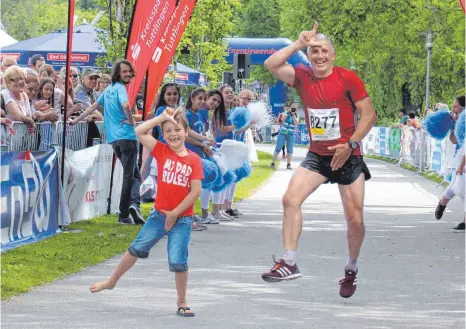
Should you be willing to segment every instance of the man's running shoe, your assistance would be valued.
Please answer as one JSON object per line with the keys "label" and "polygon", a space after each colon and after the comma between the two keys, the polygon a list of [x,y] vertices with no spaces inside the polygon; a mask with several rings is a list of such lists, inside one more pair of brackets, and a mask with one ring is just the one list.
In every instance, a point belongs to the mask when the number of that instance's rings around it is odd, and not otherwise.
{"label": "man's running shoe", "polygon": [[441,205],[441,203],[439,202],[436,208],[435,212],[435,216],[437,220],[439,220],[441,219],[446,208],[446,206]]}
{"label": "man's running shoe", "polygon": [[296,264],[293,266],[287,265],[282,258],[278,263],[275,259],[275,257],[272,258],[275,264],[269,272],[262,274],[262,279],[267,282],[272,282],[270,283],[293,280],[302,277]]}
{"label": "man's running shoe", "polygon": [[357,286],[357,281],[356,277],[357,271],[349,270],[345,270],[345,277],[339,281],[340,287],[340,291],[339,293],[341,297],[345,298],[349,298],[353,295],[356,290]]}
{"label": "man's running shoe", "polygon": [[229,209],[225,211],[226,214],[232,217],[238,218],[240,214],[239,213],[235,208],[235,210],[231,209]]}
{"label": "man's running shoe", "polygon": [[454,232],[465,232],[465,222],[463,222],[459,224],[451,229]]}

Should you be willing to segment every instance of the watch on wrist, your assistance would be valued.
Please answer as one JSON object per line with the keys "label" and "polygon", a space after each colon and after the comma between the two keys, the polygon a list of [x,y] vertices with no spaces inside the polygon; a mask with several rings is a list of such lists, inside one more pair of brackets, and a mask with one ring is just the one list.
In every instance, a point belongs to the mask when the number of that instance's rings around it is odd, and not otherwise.
{"label": "watch on wrist", "polygon": [[349,139],[348,143],[352,151],[353,149],[353,151],[357,148],[359,144],[357,142],[350,140]]}

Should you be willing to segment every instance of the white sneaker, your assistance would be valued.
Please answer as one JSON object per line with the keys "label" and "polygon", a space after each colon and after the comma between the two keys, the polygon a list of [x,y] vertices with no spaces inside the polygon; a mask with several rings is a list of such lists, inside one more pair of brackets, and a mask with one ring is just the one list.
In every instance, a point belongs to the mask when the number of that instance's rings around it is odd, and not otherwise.
{"label": "white sneaker", "polygon": [[225,216],[220,212],[218,214],[214,215],[211,216],[215,217],[213,218],[219,221],[230,221],[233,219],[229,218],[231,217]]}
{"label": "white sneaker", "polygon": [[230,218],[228,219],[233,220],[236,219],[232,216],[231,216],[224,211],[225,210],[220,210],[220,213],[225,217]]}
{"label": "white sneaker", "polygon": [[209,224],[210,222],[209,217],[210,215],[206,217],[203,217],[199,216],[199,218],[198,223],[201,224]]}
{"label": "white sneaker", "polygon": [[205,218],[208,221],[207,224],[219,224],[219,221],[210,214]]}

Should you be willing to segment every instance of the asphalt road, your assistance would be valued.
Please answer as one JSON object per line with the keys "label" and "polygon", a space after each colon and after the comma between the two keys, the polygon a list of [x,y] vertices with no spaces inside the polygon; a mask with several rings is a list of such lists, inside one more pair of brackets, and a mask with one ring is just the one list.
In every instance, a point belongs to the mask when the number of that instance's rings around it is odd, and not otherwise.
{"label": "asphalt road", "polygon": [[[367,183],[365,209],[366,237],[359,263],[358,290],[351,299],[343,299],[338,294],[338,281],[342,276],[347,257],[345,223],[337,187],[325,184],[303,204],[304,226],[299,245],[297,261],[303,278],[290,282],[274,284],[262,282],[260,274],[272,266],[272,255],[281,256],[281,224],[282,218],[281,197],[292,174],[281,165],[272,178],[249,199],[237,205],[244,214],[240,220],[210,226],[208,231],[193,232],[190,253],[190,278],[187,302],[196,313],[195,318],[181,318],[175,315],[176,299],[173,274],[168,272],[165,239],[153,249],[149,259],[139,261],[114,290],[92,295],[88,289],[89,283],[108,277],[121,256],[2,303],[1,328],[61,328],[165,328],[216,328],[318,328],[368,329],[373,328],[465,328],[465,234],[450,232],[450,228],[463,219],[463,200],[453,200],[442,221],[436,221],[432,214],[442,191],[436,184],[405,170],[386,163],[367,159],[373,178]],[[306,149],[295,150],[296,167],[305,154]],[[260,147],[270,151],[272,147]]]}

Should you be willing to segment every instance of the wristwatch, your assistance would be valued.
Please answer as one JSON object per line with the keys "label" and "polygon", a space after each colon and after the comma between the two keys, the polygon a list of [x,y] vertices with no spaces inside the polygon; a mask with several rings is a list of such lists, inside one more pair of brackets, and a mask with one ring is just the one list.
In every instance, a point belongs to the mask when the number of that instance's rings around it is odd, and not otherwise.
{"label": "wristwatch", "polygon": [[350,147],[353,151],[358,147],[359,143],[355,142],[356,141],[349,140],[348,143]]}

